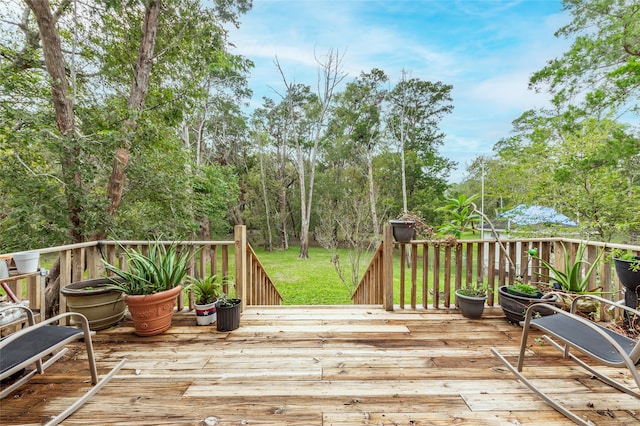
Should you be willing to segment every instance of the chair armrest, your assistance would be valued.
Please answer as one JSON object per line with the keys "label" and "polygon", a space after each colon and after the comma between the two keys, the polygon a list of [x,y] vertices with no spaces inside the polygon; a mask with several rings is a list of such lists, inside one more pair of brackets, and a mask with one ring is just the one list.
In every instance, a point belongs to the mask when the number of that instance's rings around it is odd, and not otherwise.
{"label": "chair armrest", "polygon": [[632,313],[640,317],[640,311],[637,310],[623,304],[609,300],[600,296],[592,294],[578,294],[574,299],[571,306],[571,313],[576,313],[577,309],[578,300],[583,299],[591,299],[599,301],[604,304],[619,308]]}
{"label": "chair armrest", "polygon": [[34,314],[29,308],[22,306],[16,306],[8,308],[9,309],[21,308],[27,312],[27,316],[29,320],[29,326],[9,335],[1,340],[0,341],[0,348],[6,346],[15,340],[20,338],[22,336],[40,328],[51,324],[60,320],[66,317],[78,317],[82,326],[84,337],[90,339],[92,334],[96,333],[90,330],[87,318],[83,314],[72,312],[66,312],[47,319],[35,324],[34,323]]}

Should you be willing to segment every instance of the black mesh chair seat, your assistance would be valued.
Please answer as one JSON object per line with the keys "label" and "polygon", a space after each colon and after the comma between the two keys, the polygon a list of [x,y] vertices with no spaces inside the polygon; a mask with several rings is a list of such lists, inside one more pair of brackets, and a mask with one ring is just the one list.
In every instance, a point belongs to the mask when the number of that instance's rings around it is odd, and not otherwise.
{"label": "black mesh chair seat", "polygon": [[84,333],[82,329],[47,325],[34,330],[32,332],[23,335],[6,346],[0,348],[0,374],[4,375],[5,372],[12,371],[9,375],[13,374],[17,369],[23,368],[24,364],[29,364],[42,357],[42,354],[47,352],[51,353],[57,348],[71,341],[81,338]]}
{"label": "black mesh chair seat", "polygon": [[[76,313],[64,313],[36,324],[33,312],[25,306],[16,306],[0,309],[0,312],[7,309],[22,309],[27,315],[28,326],[0,340],[0,381],[14,376],[30,365],[35,364],[35,369],[17,379],[0,390],[0,399],[4,398],[17,388],[25,383],[36,374],[43,374],[46,369],[62,357],[67,350],[66,345],[73,341],[84,339],[92,385],[95,385],[73,404],[60,414],[47,423],[47,425],[57,425],[78,409],[87,401],[116,374],[125,363],[125,358],[100,380],[97,371],[88,320],[83,315]],[[78,328],[55,325],[68,317],[73,317],[82,328]]]}
{"label": "black mesh chair seat", "polygon": [[[616,366],[623,365],[624,361],[621,355],[610,343],[601,333],[603,333],[608,336],[616,342],[629,357],[636,346],[637,342],[610,329],[594,323],[600,332],[570,317],[563,315],[550,315],[542,317],[531,319],[531,325],[555,336],[581,352],[599,360],[608,365],[612,365]],[[640,362],[640,359],[635,362]]]}

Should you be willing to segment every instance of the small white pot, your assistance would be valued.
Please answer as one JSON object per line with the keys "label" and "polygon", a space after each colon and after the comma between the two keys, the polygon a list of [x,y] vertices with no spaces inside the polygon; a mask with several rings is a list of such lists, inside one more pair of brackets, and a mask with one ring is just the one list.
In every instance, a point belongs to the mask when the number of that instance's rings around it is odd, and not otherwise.
{"label": "small white pot", "polygon": [[25,252],[15,253],[13,257],[15,263],[19,274],[24,274],[37,272],[38,268],[39,258],[40,255],[39,252],[34,251]]}
{"label": "small white pot", "polygon": [[215,303],[210,303],[212,304],[200,305],[196,304],[195,307],[196,317],[196,321],[197,325],[209,325],[216,321],[216,308]]}

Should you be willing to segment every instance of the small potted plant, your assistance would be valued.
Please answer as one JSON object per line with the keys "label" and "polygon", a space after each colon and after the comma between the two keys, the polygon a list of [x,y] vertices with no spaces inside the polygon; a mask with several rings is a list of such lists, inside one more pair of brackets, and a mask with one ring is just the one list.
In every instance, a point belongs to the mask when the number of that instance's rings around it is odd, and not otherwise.
{"label": "small potted plant", "polygon": [[487,292],[486,287],[482,285],[472,287],[462,288],[455,291],[457,305],[464,317],[472,319],[477,319],[481,318],[484,308],[485,302],[487,299]]}
{"label": "small potted plant", "polygon": [[238,328],[240,324],[241,304],[241,300],[234,298],[228,298],[228,295],[223,293],[219,297],[216,303],[217,321],[217,331],[231,331]]}
{"label": "small potted plant", "polygon": [[418,214],[407,211],[402,213],[394,220],[389,221],[392,227],[394,239],[400,243],[408,243],[417,236],[427,238],[433,235],[433,228],[425,224],[421,216]]}
{"label": "small potted plant", "polygon": [[625,305],[635,309],[638,305],[638,301],[640,285],[640,256],[635,255],[631,250],[624,251],[620,249],[614,249],[611,254],[614,261],[615,270],[620,282],[626,288],[625,297]]}
{"label": "small potted plant", "polygon": [[[533,285],[517,282],[511,285],[505,285],[498,288],[498,297],[499,303],[507,319],[511,322],[517,324],[524,320],[525,313],[529,306],[542,303],[555,304],[559,298],[551,291],[551,288],[542,288],[540,284]],[[544,307],[540,308],[536,308],[536,314],[543,316],[553,314],[553,310]]]}
{"label": "small potted plant", "polygon": [[191,250],[186,248],[181,250],[177,242],[166,245],[157,241],[150,244],[146,255],[141,248],[137,249],[120,246],[126,258],[126,269],[121,269],[102,259],[107,271],[114,274],[123,280],[113,280],[112,287],[119,290],[125,294],[124,300],[132,317],[135,333],[140,336],[150,336],[159,334],[170,328],[175,306],[176,298],[182,291],[182,281],[186,277],[189,265],[195,253]]}
{"label": "small potted plant", "polygon": [[189,284],[187,288],[193,291],[194,297],[196,320],[197,325],[209,325],[216,321],[216,302],[222,294],[222,285],[217,279],[217,275],[210,275],[203,278],[189,277]]}

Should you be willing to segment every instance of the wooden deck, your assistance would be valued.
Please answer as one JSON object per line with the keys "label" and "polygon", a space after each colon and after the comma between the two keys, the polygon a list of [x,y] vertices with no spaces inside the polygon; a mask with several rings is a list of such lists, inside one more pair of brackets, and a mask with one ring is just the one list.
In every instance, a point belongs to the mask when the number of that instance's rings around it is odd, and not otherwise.
{"label": "wooden deck", "polygon": [[[229,333],[217,333],[214,326],[197,328],[192,313],[178,312],[171,330],[160,336],[139,339],[128,324],[96,334],[95,343],[99,370],[102,374],[124,357],[129,358],[124,368],[95,396],[67,420],[64,425],[201,425],[210,424],[287,425],[569,425],[574,424],[542,402],[507,371],[489,351],[494,345],[513,361],[519,344],[520,328],[507,322],[498,308],[487,308],[483,320],[467,320],[454,311],[432,309],[419,311],[387,312],[377,306],[282,306],[274,307],[248,307],[242,316],[241,328]],[[562,360],[553,348],[532,341],[530,367],[524,371],[571,409],[599,425],[640,424],[639,401],[606,386],[569,361]],[[0,402],[0,424],[41,424],[64,409],[89,388],[84,346],[75,344],[72,354]]]}

